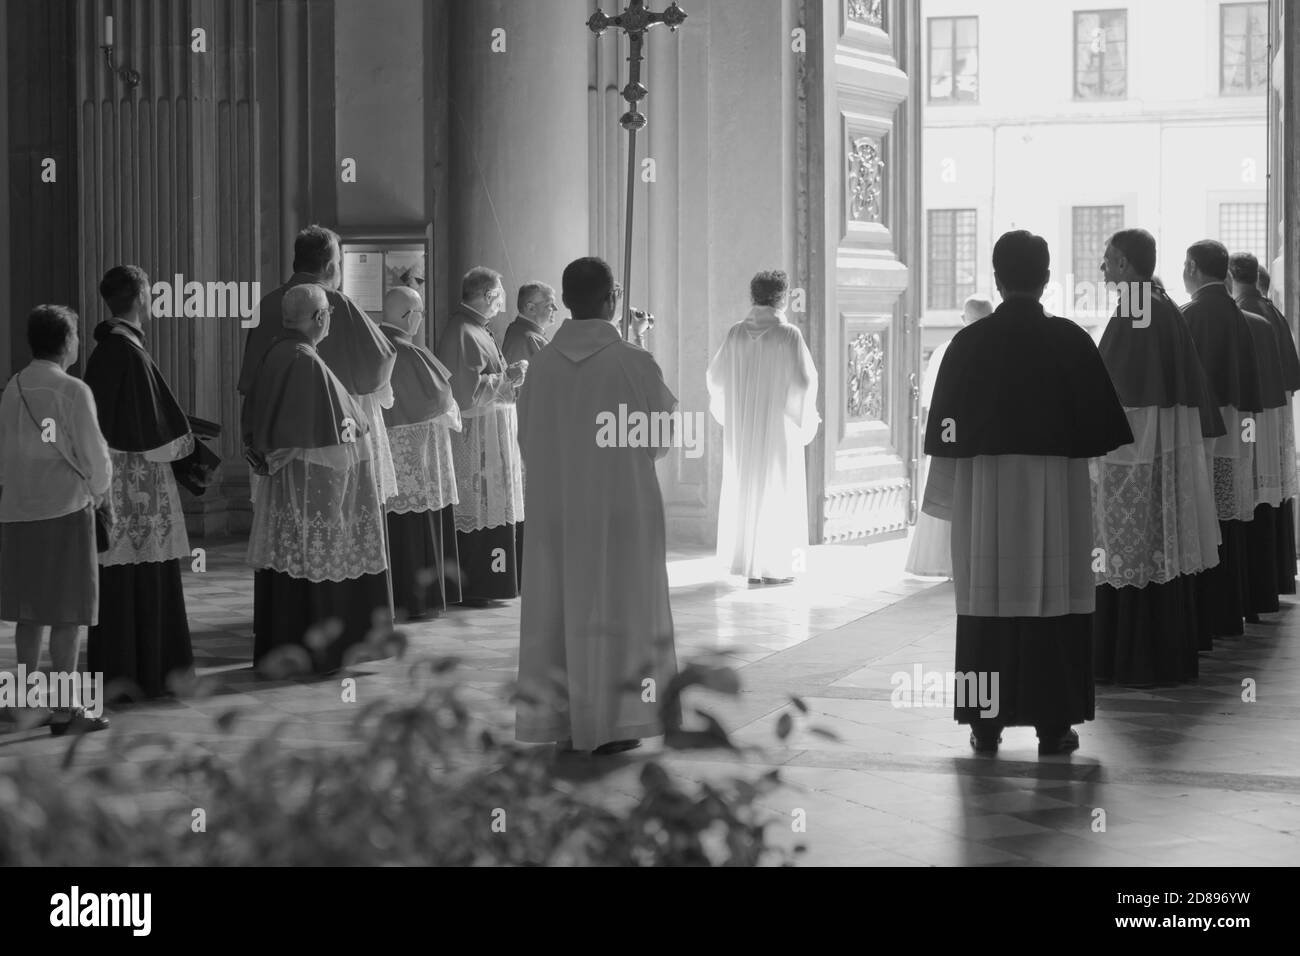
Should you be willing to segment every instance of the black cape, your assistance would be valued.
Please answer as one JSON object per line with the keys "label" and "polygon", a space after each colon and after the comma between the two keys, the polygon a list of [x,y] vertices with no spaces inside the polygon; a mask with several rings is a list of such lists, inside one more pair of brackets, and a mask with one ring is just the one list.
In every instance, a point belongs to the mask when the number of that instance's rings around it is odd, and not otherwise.
{"label": "black cape", "polygon": [[1283,377],[1283,366],[1279,352],[1277,335],[1268,319],[1250,312],[1242,312],[1253,341],[1259,376],[1262,405],[1264,409],[1280,408],[1287,404]]}
{"label": "black cape", "polygon": [[1231,406],[1241,411],[1259,411],[1263,409],[1257,361],[1252,337],[1243,314],[1224,286],[1216,282],[1197,289],[1182,310],[1217,406]]}
{"label": "black cape", "polygon": [[534,322],[523,316],[517,316],[506,329],[503,337],[501,349],[507,363],[529,359],[548,344],[543,329]]}
{"label": "black cape", "polygon": [[365,415],[307,338],[298,332],[286,330],[285,336],[272,345],[255,374],[245,399],[241,425],[245,445],[262,456],[278,448],[322,448],[346,443],[346,422],[349,418],[354,424],[352,439],[368,431]]}
{"label": "black cape", "polygon": [[1098,457],[1134,440],[1126,415],[1099,354],[1087,332],[1068,319],[1046,316],[1039,302],[1020,297],[1005,300],[991,315],[960,330],[952,339],[939,370],[926,430],[925,453],[937,457],[963,458],[984,455],[1025,455],[1079,458]]}
{"label": "black cape", "polygon": [[1181,406],[1200,409],[1203,438],[1225,435],[1225,426],[1207,381],[1195,344],[1179,309],[1162,288],[1152,286],[1150,325],[1135,326],[1133,317],[1122,317],[1118,309],[1109,321],[1099,345],[1099,352],[1122,404],[1129,408]]}
{"label": "black cape", "polygon": [[93,332],[96,345],[86,364],[84,380],[91,389],[96,403],[100,428],[109,447],[117,451],[138,453],[160,448],[190,433],[189,422],[162,374],[145,348],[143,333],[123,321],[110,320],[98,323]]}
{"label": "black cape", "polygon": [[[328,304],[333,307],[328,335],[318,344],[317,353],[352,396],[365,395],[379,390],[389,381],[396,353],[373,321],[342,293],[326,289]],[[284,296],[291,287],[316,281],[311,275],[296,272],[285,284],[263,297],[258,307],[259,324],[250,330],[246,343],[237,390],[247,396],[260,363],[273,343],[289,335],[282,325]]]}
{"label": "black cape", "polygon": [[1284,316],[1268,298],[1256,290],[1236,297],[1237,305],[1244,311],[1259,315],[1268,320],[1273,327],[1277,337],[1285,390],[1293,392],[1300,391],[1300,357],[1289,325]]}
{"label": "black cape", "polygon": [[391,326],[381,325],[380,329],[397,351],[391,381],[394,397],[394,406],[383,410],[384,423],[389,428],[425,422],[441,416],[452,410],[456,403],[451,384],[451,372],[428,349],[415,343],[402,331]]}

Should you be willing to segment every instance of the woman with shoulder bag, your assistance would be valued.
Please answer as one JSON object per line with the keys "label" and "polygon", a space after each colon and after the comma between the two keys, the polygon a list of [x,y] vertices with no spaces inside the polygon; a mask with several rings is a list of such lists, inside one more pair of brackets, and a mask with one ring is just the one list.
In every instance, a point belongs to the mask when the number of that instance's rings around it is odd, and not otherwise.
{"label": "woman with shoulder bag", "polygon": [[[50,653],[54,675],[71,675],[76,679],[51,681],[50,686],[71,687],[76,698],[82,686],[78,666],[82,629],[97,623],[99,579],[97,557],[95,506],[105,499],[111,480],[111,461],[89,386],[66,373],[79,354],[77,313],[62,305],[39,305],[28,317],[27,333],[33,361],[9,381],[0,400],[0,522],[0,619],[16,622],[17,662],[31,675],[38,670],[44,629],[50,627]],[[87,715],[80,699],[46,702],[55,705],[49,724],[52,734],[81,733],[106,729],[108,718]],[[98,709],[102,700],[87,702]]]}

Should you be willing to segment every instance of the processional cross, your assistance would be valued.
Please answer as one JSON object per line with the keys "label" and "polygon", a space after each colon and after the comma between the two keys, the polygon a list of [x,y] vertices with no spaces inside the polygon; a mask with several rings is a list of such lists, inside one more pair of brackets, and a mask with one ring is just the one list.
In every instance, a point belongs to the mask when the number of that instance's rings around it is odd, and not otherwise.
{"label": "processional cross", "polygon": [[636,133],[647,125],[647,117],[637,110],[637,103],[648,95],[648,90],[640,81],[643,43],[646,31],[661,23],[667,25],[673,33],[688,17],[675,0],[660,14],[645,8],[645,0],[629,0],[629,4],[622,14],[612,17],[606,15],[598,8],[587,22],[588,28],[599,38],[611,26],[625,30],[629,39],[629,79],[621,94],[631,108],[620,117],[620,125],[629,132],[626,210],[625,253],[622,279],[623,297],[622,336],[626,339],[630,325],[631,313],[630,300],[633,227],[634,189],[636,177]]}

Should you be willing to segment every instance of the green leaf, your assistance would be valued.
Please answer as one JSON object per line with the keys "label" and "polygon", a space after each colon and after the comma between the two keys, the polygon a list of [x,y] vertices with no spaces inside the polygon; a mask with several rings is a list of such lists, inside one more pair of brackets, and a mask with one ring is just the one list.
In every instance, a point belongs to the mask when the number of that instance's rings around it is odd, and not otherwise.
{"label": "green leaf", "polygon": [[803,699],[797,696],[791,695],[789,699],[794,706],[798,709],[800,713],[805,715],[809,713],[809,708]]}
{"label": "green leaf", "polygon": [[783,741],[787,739],[792,731],[794,722],[792,715],[788,712],[783,712],[778,719],[776,729],[777,738]]}
{"label": "green leaf", "polygon": [[811,726],[809,729],[810,733],[822,738],[836,742],[842,742],[842,738],[834,731],[822,726]]}

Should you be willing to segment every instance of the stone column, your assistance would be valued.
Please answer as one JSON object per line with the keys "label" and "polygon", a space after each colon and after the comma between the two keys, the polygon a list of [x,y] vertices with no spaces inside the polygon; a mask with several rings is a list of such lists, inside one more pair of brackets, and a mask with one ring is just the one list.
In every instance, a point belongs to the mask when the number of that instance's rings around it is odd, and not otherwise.
{"label": "stone column", "polygon": [[520,3],[515,0],[453,0],[450,11],[451,89],[447,123],[450,148],[450,280],[441,301],[428,303],[440,333],[447,312],[458,300],[460,275],[477,264],[502,272],[508,300],[506,313],[493,324],[498,337],[513,316],[515,294],[520,283],[534,279],[559,287],[563,267],[574,258],[589,254],[588,182],[588,55],[595,41],[583,24],[589,14],[586,0],[549,0],[545,3]]}

